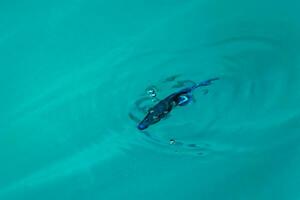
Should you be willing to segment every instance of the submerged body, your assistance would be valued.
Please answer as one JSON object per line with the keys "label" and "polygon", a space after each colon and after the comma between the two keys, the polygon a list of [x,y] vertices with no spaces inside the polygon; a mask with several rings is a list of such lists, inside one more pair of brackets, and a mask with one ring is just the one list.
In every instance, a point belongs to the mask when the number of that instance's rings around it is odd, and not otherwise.
{"label": "submerged body", "polygon": [[220,78],[213,78],[200,83],[190,87],[185,88],[168,96],[162,100],[157,103],[156,105],[149,109],[147,114],[142,121],[138,124],[137,128],[140,130],[143,130],[156,123],[167,116],[172,110],[174,107],[187,105],[192,99],[192,94],[191,94],[193,90],[199,87],[206,86],[210,85],[212,81],[218,80]]}

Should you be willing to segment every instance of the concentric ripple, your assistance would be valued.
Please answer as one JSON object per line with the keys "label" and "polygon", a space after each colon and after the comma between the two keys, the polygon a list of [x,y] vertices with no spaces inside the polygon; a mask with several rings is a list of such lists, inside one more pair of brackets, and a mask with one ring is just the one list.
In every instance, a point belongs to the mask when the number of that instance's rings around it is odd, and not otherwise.
{"label": "concentric ripple", "polygon": [[[289,90],[300,82],[294,78],[298,62],[293,51],[289,49],[285,45],[278,41],[261,37],[237,37],[232,39],[227,39],[205,46],[209,52],[219,52],[211,62],[215,69],[216,76],[221,75],[219,81],[201,91],[194,92],[196,102],[191,105],[174,109],[169,117],[145,131],[145,142],[156,145],[160,151],[165,150],[170,152],[204,156],[212,153],[217,154],[226,152],[237,153],[268,148],[286,137],[280,135],[277,140],[269,141],[271,133],[267,131],[298,116],[299,110],[293,110],[299,97],[298,92]],[[210,77],[203,77],[197,72],[192,81],[186,75],[170,75],[148,86],[141,92],[141,96],[134,102],[129,113],[131,120],[137,122],[143,118],[148,108],[154,105],[157,100],[187,85]],[[184,55],[185,59],[192,58],[197,55],[191,52]],[[157,96],[153,98],[147,94],[148,90],[157,92]],[[207,71],[203,74],[213,74]],[[179,57],[176,62],[181,62]]]}

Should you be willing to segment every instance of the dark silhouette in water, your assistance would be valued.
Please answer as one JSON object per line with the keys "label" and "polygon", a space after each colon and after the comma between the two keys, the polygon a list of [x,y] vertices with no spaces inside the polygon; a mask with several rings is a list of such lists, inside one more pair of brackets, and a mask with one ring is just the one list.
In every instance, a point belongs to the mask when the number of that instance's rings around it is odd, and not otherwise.
{"label": "dark silhouette in water", "polygon": [[186,105],[191,102],[192,98],[192,91],[199,87],[206,86],[210,85],[213,81],[218,80],[220,79],[218,78],[213,78],[208,80],[207,80],[194,85],[190,87],[185,88],[168,96],[164,99],[160,101],[154,106],[148,110],[147,114],[142,121],[138,124],[137,128],[140,130],[144,130],[150,126],[158,122],[162,119],[166,117],[171,111],[174,107],[178,106],[182,106]]}

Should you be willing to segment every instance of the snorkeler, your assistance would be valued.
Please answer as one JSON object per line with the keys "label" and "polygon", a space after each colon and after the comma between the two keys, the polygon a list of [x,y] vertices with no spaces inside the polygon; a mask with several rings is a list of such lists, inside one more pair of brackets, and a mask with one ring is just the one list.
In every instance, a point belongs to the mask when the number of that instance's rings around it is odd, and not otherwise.
{"label": "snorkeler", "polygon": [[194,85],[190,87],[185,88],[168,96],[164,99],[158,102],[156,105],[149,109],[147,114],[142,121],[138,124],[137,128],[140,130],[143,130],[156,123],[167,116],[175,106],[182,106],[186,105],[190,103],[192,99],[192,91],[197,88],[199,87],[206,86],[210,85],[213,81],[218,80],[220,79],[218,78],[213,78]]}

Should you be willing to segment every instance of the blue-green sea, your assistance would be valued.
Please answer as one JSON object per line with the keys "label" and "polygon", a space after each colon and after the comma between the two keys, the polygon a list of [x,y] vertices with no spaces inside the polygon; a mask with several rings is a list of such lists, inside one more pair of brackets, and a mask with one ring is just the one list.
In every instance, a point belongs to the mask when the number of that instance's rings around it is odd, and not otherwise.
{"label": "blue-green sea", "polygon": [[[278,1],[264,0],[243,1],[239,0],[160,0],[130,1],[64,0],[41,1],[35,0],[2,0],[0,4],[0,200],[300,200],[300,2],[295,0]],[[174,108],[168,117],[142,131],[137,129],[137,123],[144,117],[147,110],[156,103],[154,98],[149,96],[149,90],[155,90],[156,98],[161,99],[195,82],[199,82],[215,77],[220,77],[213,84],[193,91],[193,101],[188,105]]]}

